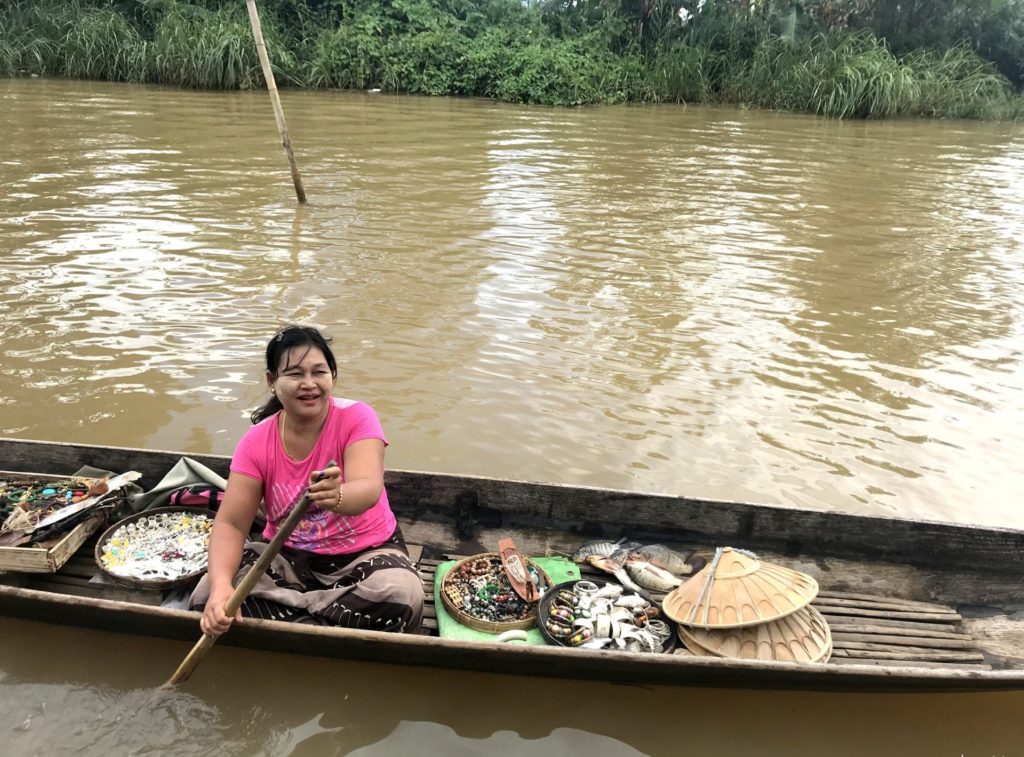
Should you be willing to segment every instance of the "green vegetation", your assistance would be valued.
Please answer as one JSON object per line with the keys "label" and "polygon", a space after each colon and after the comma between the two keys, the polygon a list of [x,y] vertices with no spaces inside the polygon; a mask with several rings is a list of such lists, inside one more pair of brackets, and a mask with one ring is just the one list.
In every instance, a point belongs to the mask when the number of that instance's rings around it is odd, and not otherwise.
{"label": "green vegetation", "polygon": [[[1024,117],[1024,0],[763,0],[752,7],[744,0],[673,0],[542,0],[526,7],[517,0],[258,0],[265,36],[280,86],[378,88],[391,92],[484,96],[512,102],[566,105],[624,102],[732,103],[807,112],[836,117],[882,118],[902,115],[983,118]],[[263,85],[243,0],[17,0],[0,10],[0,76],[34,75],[160,83],[208,89],[247,89]]]}

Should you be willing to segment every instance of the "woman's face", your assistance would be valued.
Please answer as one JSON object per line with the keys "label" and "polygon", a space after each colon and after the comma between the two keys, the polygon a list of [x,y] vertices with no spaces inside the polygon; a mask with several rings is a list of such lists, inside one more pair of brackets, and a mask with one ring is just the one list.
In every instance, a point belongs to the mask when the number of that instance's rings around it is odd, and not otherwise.
{"label": "woman's face", "polygon": [[276,376],[268,371],[267,378],[271,390],[275,392],[288,414],[297,418],[314,419],[327,412],[335,381],[324,355],[319,348],[311,346],[295,347],[284,354],[278,366]]}

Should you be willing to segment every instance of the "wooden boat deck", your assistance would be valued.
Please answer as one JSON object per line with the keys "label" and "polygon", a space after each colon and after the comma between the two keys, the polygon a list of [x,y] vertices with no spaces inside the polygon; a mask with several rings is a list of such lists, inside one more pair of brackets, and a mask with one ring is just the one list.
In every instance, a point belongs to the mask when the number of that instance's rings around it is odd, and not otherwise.
{"label": "wooden boat deck", "polygon": [[[829,665],[906,665],[922,668],[971,670],[979,671],[992,669],[978,643],[964,626],[962,616],[954,609],[945,605],[823,589],[812,605],[826,618],[832,633],[834,648]],[[163,592],[135,590],[93,580],[98,571],[93,554],[95,540],[94,536],[55,574],[22,574],[18,584],[27,588],[91,598],[109,599],[159,606],[164,596]],[[438,557],[424,557],[423,545],[410,545],[410,555],[424,584],[425,609],[422,633],[426,636],[438,636],[433,586],[436,567],[447,560],[460,559],[465,555],[442,554]],[[582,571],[584,577],[608,578],[605,574],[585,565]],[[652,591],[652,597],[660,601],[665,595]],[[674,654],[689,655],[685,648],[679,648]]]}

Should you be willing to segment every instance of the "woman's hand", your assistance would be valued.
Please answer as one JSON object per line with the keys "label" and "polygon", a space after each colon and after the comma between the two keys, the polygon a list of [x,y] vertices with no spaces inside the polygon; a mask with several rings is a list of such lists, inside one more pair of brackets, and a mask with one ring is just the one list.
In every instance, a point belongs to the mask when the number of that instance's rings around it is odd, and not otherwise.
{"label": "woman's hand", "polygon": [[241,620],[241,612],[237,610],[233,618],[228,616],[224,613],[224,608],[234,589],[230,584],[217,589],[212,589],[204,609],[200,624],[202,632],[206,635],[217,638],[229,629],[235,620]]}
{"label": "woman's hand", "polygon": [[323,509],[336,511],[340,502],[341,470],[338,466],[332,465],[320,471],[314,471],[310,477],[308,490],[311,502]]}

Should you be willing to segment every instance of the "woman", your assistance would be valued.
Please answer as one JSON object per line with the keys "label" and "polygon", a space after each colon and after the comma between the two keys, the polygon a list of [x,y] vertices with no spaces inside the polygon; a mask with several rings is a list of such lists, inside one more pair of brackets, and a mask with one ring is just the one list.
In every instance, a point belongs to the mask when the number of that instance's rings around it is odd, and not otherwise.
{"label": "woman", "polygon": [[[266,378],[271,394],[268,402],[252,414],[253,425],[241,439],[233,456],[226,491],[210,534],[208,572],[192,594],[190,606],[203,610],[201,630],[216,638],[241,616],[387,631],[416,631],[422,623],[423,586],[410,560],[383,485],[385,437],[376,413],[364,403],[332,397],[338,366],[325,338],[313,327],[288,326],[275,335],[266,348]],[[269,541],[307,487],[311,499],[309,509],[234,618],[226,616],[223,609],[237,581],[268,545],[246,540],[262,498],[268,520],[262,536]]]}

